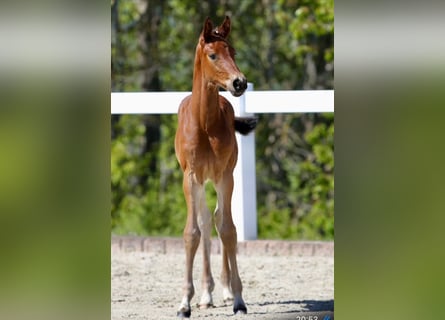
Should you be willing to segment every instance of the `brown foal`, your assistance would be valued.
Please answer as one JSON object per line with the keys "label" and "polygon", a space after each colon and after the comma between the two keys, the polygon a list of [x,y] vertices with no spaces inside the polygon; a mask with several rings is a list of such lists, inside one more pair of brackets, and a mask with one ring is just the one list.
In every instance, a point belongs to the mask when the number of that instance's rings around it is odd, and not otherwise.
{"label": "brown foal", "polygon": [[234,61],[235,50],[226,42],[230,31],[230,18],[226,17],[221,25],[214,29],[211,20],[207,17],[197,45],[195,57],[192,94],[182,101],[178,113],[178,127],[175,139],[176,155],[183,171],[183,189],[187,205],[187,218],[183,236],[185,245],[186,259],[185,281],[183,289],[183,296],[177,316],[189,318],[191,314],[190,302],[194,294],[192,274],[194,258],[201,239],[202,241],[203,257],[202,294],[199,306],[205,308],[213,306],[212,295],[214,284],[210,266],[210,238],[212,226],[212,217],[206,203],[205,194],[205,184],[208,180],[212,181],[217,193],[217,206],[215,210],[215,225],[222,244],[222,266],[221,279],[224,301],[233,301],[233,313],[246,313],[247,309],[242,297],[242,286],[238,271],[236,258],[237,240],[236,230],[232,220],[231,201],[234,182],[233,173],[238,153],[235,130],[245,135],[255,128],[257,120],[250,118],[235,118],[233,109],[229,101],[218,93],[220,87],[230,91],[233,96],[240,97],[248,87],[246,77],[241,73]]}

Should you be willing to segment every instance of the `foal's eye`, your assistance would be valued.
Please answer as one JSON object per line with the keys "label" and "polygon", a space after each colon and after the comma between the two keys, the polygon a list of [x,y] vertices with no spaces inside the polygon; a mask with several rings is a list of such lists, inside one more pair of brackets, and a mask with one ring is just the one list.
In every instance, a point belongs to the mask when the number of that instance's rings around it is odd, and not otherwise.
{"label": "foal's eye", "polygon": [[215,60],[216,58],[216,54],[209,54],[209,58],[212,60]]}

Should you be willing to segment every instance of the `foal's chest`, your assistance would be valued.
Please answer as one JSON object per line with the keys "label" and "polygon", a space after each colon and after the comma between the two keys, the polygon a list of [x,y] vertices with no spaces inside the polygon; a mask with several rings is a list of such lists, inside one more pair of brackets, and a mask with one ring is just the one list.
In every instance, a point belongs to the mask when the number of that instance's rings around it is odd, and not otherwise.
{"label": "foal's chest", "polygon": [[192,169],[197,180],[201,183],[208,179],[215,181],[219,180],[223,172],[230,167],[232,170],[236,162],[237,148],[235,136],[233,139],[227,138],[207,137],[206,143],[203,143],[193,152]]}

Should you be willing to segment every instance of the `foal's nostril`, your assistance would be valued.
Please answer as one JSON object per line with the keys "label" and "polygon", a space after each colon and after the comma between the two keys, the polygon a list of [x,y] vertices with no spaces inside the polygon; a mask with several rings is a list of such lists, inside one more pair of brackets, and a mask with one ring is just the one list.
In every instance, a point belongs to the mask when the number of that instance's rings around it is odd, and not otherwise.
{"label": "foal's nostril", "polygon": [[235,90],[238,91],[240,90],[240,82],[241,82],[238,78],[233,81],[233,85]]}
{"label": "foal's nostril", "polygon": [[242,79],[236,78],[233,82],[234,89],[239,92],[245,90],[247,87],[247,81],[244,79]]}

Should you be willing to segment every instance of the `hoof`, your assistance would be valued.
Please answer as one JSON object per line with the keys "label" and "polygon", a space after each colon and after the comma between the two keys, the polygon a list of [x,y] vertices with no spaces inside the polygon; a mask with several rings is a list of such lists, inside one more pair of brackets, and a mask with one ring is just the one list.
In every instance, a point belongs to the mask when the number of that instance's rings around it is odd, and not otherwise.
{"label": "hoof", "polygon": [[191,310],[187,310],[189,311],[179,311],[177,312],[177,316],[180,318],[190,318],[191,314]]}
{"label": "hoof", "polygon": [[231,306],[233,305],[233,301],[235,300],[231,299],[224,299],[223,302],[225,306]]}
{"label": "hoof", "polygon": [[240,314],[247,314],[247,309],[245,305],[237,305],[239,306],[234,306],[233,310],[235,315]]}
{"label": "hoof", "polygon": [[223,300],[226,305],[231,304],[233,303],[234,299],[234,297],[232,293],[229,288],[224,288],[223,291]]}
{"label": "hoof", "polygon": [[234,299],[233,297],[229,297],[224,299],[223,298],[223,302],[227,305],[233,304]]}
{"label": "hoof", "polygon": [[213,308],[213,304],[209,303],[210,304],[198,304],[198,308],[201,309],[206,309]]}

